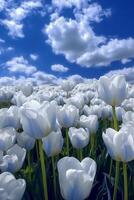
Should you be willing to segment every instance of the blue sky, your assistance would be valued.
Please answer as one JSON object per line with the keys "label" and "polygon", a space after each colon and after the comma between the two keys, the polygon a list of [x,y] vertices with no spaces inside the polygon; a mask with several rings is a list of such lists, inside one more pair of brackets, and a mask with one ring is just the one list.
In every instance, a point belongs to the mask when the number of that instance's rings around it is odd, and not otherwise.
{"label": "blue sky", "polygon": [[0,65],[1,71],[0,76],[12,77],[29,77],[39,79],[44,79],[49,77],[50,79],[63,78],[78,74],[83,77],[90,78],[97,78],[111,71],[125,68],[125,74],[128,67],[129,73],[133,70],[134,60],[134,11],[133,13],[134,2],[131,0],[124,1],[120,0],[116,1],[110,0],[89,1],[85,0],[31,0],[27,1],[23,0],[0,0]]}

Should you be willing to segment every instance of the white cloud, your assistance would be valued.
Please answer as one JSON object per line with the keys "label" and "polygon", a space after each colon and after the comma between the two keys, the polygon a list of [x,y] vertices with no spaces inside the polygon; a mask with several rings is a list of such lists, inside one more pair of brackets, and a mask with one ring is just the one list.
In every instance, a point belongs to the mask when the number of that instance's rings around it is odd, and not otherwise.
{"label": "white cloud", "polygon": [[62,66],[64,65],[59,64],[55,64],[51,66],[51,70],[54,71],[59,72],[63,72],[63,73],[68,71],[69,69],[69,68]]}
{"label": "white cloud", "polygon": [[109,17],[111,14],[111,10],[109,9],[103,9],[101,5],[97,3],[94,3],[90,4],[85,7],[84,7],[80,10],[74,10],[74,13],[77,20],[84,20],[89,22],[89,23],[93,22],[97,22],[98,23],[102,21],[103,19],[103,17]]}
{"label": "white cloud", "polygon": [[6,5],[6,1],[4,0],[0,0],[0,11],[2,11],[5,7]]}
{"label": "white cloud", "polygon": [[35,61],[37,60],[39,56],[36,54],[30,54],[30,58]]}
{"label": "white cloud", "polygon": [[52,5],[60,10],[64,8],[72,8],[73,6],[79,9],[83,6],[88,4],[88,1],[86,0],[52,0]]}
{"label": "white cloud", "polygon": [[[97,3],[90,3],[80,5],[79,10],[77,3],[79,4],[80,1],[67,1],[63,0],[59,5],[62,8],[67,7],[71,8],[75,4],[76,9],[73,9],[75,19],[68,19],[62,16],[58,16],[55,12],[54,18],[52,14],[51,22],[45,27],[44,32],[48,37],[47,41],[52,48],[55,54],[60,54],[64,55],[67,60],[71,62],[74,62],[84,67],[88,67],[107,66],[111,64],[112,62],[119,61],[124,64],[131,61],[132,58],[134,58],[134,38],[130,38],[120,39],[117,38],[108,40],[108,38],[101,36],[97,36],[92,27],[91,22],[98,22],[102,21],[103,17],[107,17],[111,15],[111,9],[104,9]],[[59,0],[53,0],[53,5],[58,7]]]}
{"label": "white cloud", "polygon": [[5,43],[5,40],[1,38],[0,39],[0,43]]}
{"label": "white cloud", "polygon": [[23,73],[27,75],[33,74],[33,73],[37,71],[36,67],[29,64],[27,60],[23,58],[25,57],[21,56],[19,57],[15,57],[10,60],[6,62],[4,66],[11,72],[18,73]]}
{"label": "white cloud", "polygon": [[46,73],[41,71],[38,71],[33,74],[32,75],[37,81],[39,84],[57,84],[57,79],[58,81],[57,77],[51,74]]}
{"label": "white cloud", "polygon": [[21,24],[15,21],[7,19],[5,19],[1,21],[2,24],[6,26],[6,27],[9,31],[9,33],[8,34],[14,38],[16,37],[23,38],[24,37],[23,30],[23,24]]}
{"label": "white cloud", "polygon": [[67,78],[69,80],[74,82],[78,84],[78,83],[82,83],[86,80],[88,79],[84,78],[81,76],[77,74],[73,75],[72,75]]}
{"label": "white cloud", "polygon": [[126,68],[115,70],[113,70],[107,73],[107,74],[105,75],[110,77],[114,75],[124,75],[127,81],[131,83],[134,83],[134,67],[128,67],[130,68]]}
{"label": "white cloud", "polygon": [[24,25],[23,26],[23,21],[26,17],[39,8],[43,7],[42,6],[41,0],[37,1],[33,0],[28,0],[30,1],[24,1],[19,5],[21,6],[11,8],[7,8],[6,10],[7,18],[2,20],[1,19],[1,24],[3,24],[9,31],[9,35],[13,37],[13,38],[17,37],[22,38],[24,37],[23,29]]}
{"label": "white cloud", "polygon": [[121,63],[124,64],[128,63],[132,61],[131,59],[127,59],[125,58],[121,60]]}
{"label": "white cloud", "polygon": [[7,51],[13,51],[14,49],[14,48],[9,46],[8,48],[7,46]]}
{"label": "white cloud", "polygon": [[85,22],[81,21],[82,22],[77,22],[76,20],[68,19],[70,20],[63,18],[65,17],[60,17],[54,21],[50,22],[51,23],[47,26],[46,26],[44,31],[48,36],[48,40],[47,42],[52,46],[53,50],[56,54],[61,54],[65,55],[66,59],[67,59],[72,62],[76,62],[76,59],[80,57],[80,56],[88,51],[94,51],[92,50],[96,49],[97,45],[104,41],[106,39],[103,37],[96,37],[93,31],[89,25]]}
{"label": "white cloud", "polygon": [[121,39],[123,40],[113,39],[111,40],[107,43],[106,44],[96,48],[94,51],[90,52],[90,51],[85,53],[78,58],[76,62],[81,65],[84,66],[88,67],[95,66],[106,66],[110,64],[115,61],[119,61],[123,59],[127,59],[132,58],[134,57],[134,40],[133,38],[130,38],[126,39]]}

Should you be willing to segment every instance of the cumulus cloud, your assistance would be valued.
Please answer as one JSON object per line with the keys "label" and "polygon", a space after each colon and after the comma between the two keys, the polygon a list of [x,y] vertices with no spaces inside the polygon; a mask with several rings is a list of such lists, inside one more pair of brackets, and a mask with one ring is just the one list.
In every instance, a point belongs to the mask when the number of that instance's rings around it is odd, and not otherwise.
{"label": "cumulus cloud", "polygon": [[106,44],[96,48],[95,50],[91,52],[87,52],[81,56],[77,59],[77,63],[83,66],[89,67],[94,66],[106,66],[110,64],[114,61],[119,61],[123,59],[127,59],[132,58],[134,57],[134,40],[133,38],[130,38],[126,39],[120,39],[122,40],[117,39],[113,39],[111,40],[107,43]]}
{"label": "cumulus cloud", "polygon": [[64,8],[68,8],[77,7],[75,8],[79,9],[83,6],[85,6],[89,3],[88,2],[87,0],[52,0],[52,5],[60,10],[62,10]]}
{"label": "cumulus cloud", "polygon": [[128,67],[130,68],[126,68],[115,70],[113,70],[107,73],[106,76],[110,77],[114,75],[124,75],[127,81],[134,84],[134,67]]}
{"label": "cumulus cloud", "polygon": [[21,57],[15,57],[5,63],[4,65],[10,72],[19,73],[23,73],[27,75],[29,75],[37,71],[37,68],[34,66],[30,65],[26,59],[25,60],[23,56],[19,56]]}
{"label": "cumulus cloud", "polygon": [[76,19],[78,20],[87,21],[90,23],[92,22],[96,22],[98,23],[102,21],[104,17],[109,17],[111,14],[111,10],[109,9],[103,9],[101,5],[97,3],[92,3],[90,4],[85,7],[81,8],[81,10],[74,10],[74,14]]}
{"label": "cumulus cloud", "polygon": [[103,42],[106,39],[103,37],[96,37],[92,29],[88,25],[85,21],[85,23],[81,22],[77,22],[76,20],[70,19],[65,19],[64,17],[60,17],[54,21],[50,22],[50,24],[45,27],[44,32],[48,35],[48,39],[47,42],[52,46],[53,50],[56,54],[61,54],[65,55],[66,59],[72,62],[74,62],[84,53],[85,53],[90,50],[90,51],[96,49],[97,45]]}
{"label": "cumulus cloud", "polygon": [[38,84],[57,84],[57,79],[58,81],[57,77],[51,74],[46,73],[42,71],[38,71],[33,74],[31,75],[37,80]]}
{"label": "cumulus cloud", "polygon": [[[48,37],[47,41],[52,48],[55,54],[60,54],[64,55],[66,59],[70,62],[74,62],[78,64],[83,67],[101,67],[110,65],[112,62],[119,61],[124,64],[131,61],[134,57],[134,38],[127,38],[123,39],[113,38],[109,39],[103,36],[97,36],[92,26],[93,21],[98,23],[102,21],[104,17],[108,17],[112,14],[110,9],[103,9],[99,3],[93,3],[86,1],[73,0],[67,1],[63,0],[59,5],[60,9],[66,7],[70,8],[75,7],[73,9],[74,17],[73,19],[69,18],[69,19],[62,16],[58,16],[56,12],[51,15],[51,20],[49,24],[44,28],[44,32]],[[53,5],[58,7],[59,0],[53,0]]]}
{"label": "cumulus cloud", "polygon": [[5,19],[1,21],[2,24],[6,26],[6,27],[9,31],[9,33],[8,34],[14,38],[16,37],[23,38],[24,37],[23,30],[23,24],[21,24],[17,22],[10,19]]}
{"label": "cumulus cloud", "polygon": [[67,79],[76,83],[76,84],[85,82],[86,79],[87,81],[87,79],[77,74],[69,76],[68,75]]}
{"label": "cumulus cloud", "polygon": [[79,21],[71,19],[66,19],[63,17],[59,17],[48,25],[46,26],[45,31],[45,32],[48,36],[48,40],[47,42],[52,46],[53,50],[56,54],[63,54],[67,60],[71,61],[69,62],[74,62],[84,67],[109,66],[112,62],[116,61],[127,62],[132,58],[134,57],[134,40],[133,38],[119,39],[111,39],[108,41],[105,37],[97,36],[96,35],[89,24],[84,20],[84,21],[81,20]]}
{"label": "cumulus cloud", "polygon": [[30,54],[30,58],[34,61],[36,61],[37,60],[39,56],[36,54]]}
{"label": "cumulus cloud", "polygon": [[3,24],[9,31],[9,33],[8,34],[14,38],[16,37],[23,38],[24,36],[23,29],[24,25],[23,24],[23,20],[34,11],[42,7],[42,5],[41,0],[37,1],[31,0],[27,1],[23,1],[19,6],[14,7],[6,8],[6,12],[7,18],[1,20],[1,24]]}
{"label": "cumulus cloud", "polygon": [[5,7],[6,5],[6,1],[4,0],[0,0],[0,11],[2,11]]}
{"label": "cumulus cloud", "polygon": [[55,64],[51,66],[51,70],[54,71],[59,72],[63,72],[63,73],[68,71],[69,69],[69,68],[62,66],[64,65],[59,64]]}

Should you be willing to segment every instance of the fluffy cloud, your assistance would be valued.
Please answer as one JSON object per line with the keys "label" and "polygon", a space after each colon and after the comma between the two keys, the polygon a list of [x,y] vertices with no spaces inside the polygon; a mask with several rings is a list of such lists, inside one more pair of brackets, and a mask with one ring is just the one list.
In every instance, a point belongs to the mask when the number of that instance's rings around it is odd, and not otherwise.
{"label": "fluffy cloud", "polygon": [[41,71],[36,71],[38,72],[35,72],[32,76],[37,80],[38,84],[57,84],[57,79],[58,81],[57,77],[51,74],[46,73]]}
{"label": "fluffy cloud", "polygon": [[4,66],[11,72],[19,73],[23,73],[27,75],[29,75],[37,71],[36,67],[29,64],[27,60],[23,58],[25,57],[21,56],[19,57],[15,57],[12,59],[6,62]]}
{"label": "fluffy cloud", "polygon": [[90,28],[86,22],[85,23],[81,22],[77,22],[76,20],[68,19],[70,20],[63,18],[65,17],[59,17],[59,18],[52,22],[47,26],[46,26],[44,31],[48,36],[48,40],[47,42],[52,46],[53,50],[56,54],[61,54],[65,55],[66,59],[72,62],[75,62],[80,56],[88,51],[95,50],[97,46],[98,45],[105,40],[104,37],[96,37],[92,29]]}
{"label": "fluffy cloud", "polygon": [[6,1],[4,0],[0,0],[0,11],[2,11],[5,7],[6,5]]}
{"label": "fluffy cloud", "polygon": [[23,20],[32,12],[37,9],[42,7],[42,5],[41,0],[37,1],[31,0],[29,1],[24,1],[17,7],[6,8],[6,10],[7,18],[2,20],[1,19],[1,24],[3,24],[9,31],[9,35],[13,37],[13,38],[17,37],[22,38],[24,37],[23,28]]}
{"label": "fluffy cloud", "polygon": [[106,66],[110,64],[114,61],[119,61],[123,59],[127,59],[132,58],[134,57],[134,40],[133,38],[130,38],[126,39],[121,39],[123,40],[113,39],[111,40],[106,44],[96,48],[95,50],[91,52],[87,52],[81,56],[77,59],[77,63],[83,66],[89,67],[94,66]]}
{"label": "fluffy cloud", "polygon": [[96,22],[98,23],[102,21],[103,19],[103,17],[109,17],[111,14],[111,10],[109,9],[103,9],[101,5],[97,3],[94,3],[90,4],[85,7],[84,7],[80,10],[74,10],[74,14],[76,19],[78,20],[87,21],[90,23],[92,22]]}
{"label": "fluffy cloud", "polygon": [[23,30],[23,24],[21,24],[17,22],[10,19],[4,19],[3,21],[2,19],[2,24],[6,26],[6,27],[9,31],[9,33],[8,34],[14,38],[16,37],[23,38],[24,37]]}
{"label": "fluffy cloud", "polygon": [[64,17],[60,17],[55,20],[51,22],[50,23],[45,29],[45,32],[48,36],[48,40],[47,42],[52,46],[53,50],[56,54],[63,54],[67,60],[71,61],[69,62],[74,62],[84,67],[107,66],[113,62],[116,61],[127,62],[132,58],[134,58],[134,40],[133,38],[121,39],[110,39],[109,41],[104,37],[102,37],[96,36],[90,25],[88,24],[86,20],[82,19],[80,21],[71,19],[65,19]]}
{"label": "fluffy cloud", "polygon": [[69,68],[62,66],[64,65],[59,64],[55,64],[51,66],[51,70],[54,71],[59,72],[63,72],[63,73],[68,71],[69,69]]}
{"label": "fluffy cloud", "polygon": [[73,6],[77,8],[78,9],[79,9],[83,6],[87,5],[88,3],[88,1],[86,0],[52,0],[52,5],[60,10],[64,8],[72,8]]}
{"label": "fluffy cloud", "polygon": [[30,54],[30,58],[34,61],[36,61],[37,60],[39,56],[36,54]]}
{"label": "fluffy cloud", "polygon": [[127,81],[134,84],[134,67],[128,67],[130,68],[125,68],[117,70],[113,70],[107,73],[106,76],[110,77],[114,75],[120,75],[118,74],[123,75],[124,75]]}

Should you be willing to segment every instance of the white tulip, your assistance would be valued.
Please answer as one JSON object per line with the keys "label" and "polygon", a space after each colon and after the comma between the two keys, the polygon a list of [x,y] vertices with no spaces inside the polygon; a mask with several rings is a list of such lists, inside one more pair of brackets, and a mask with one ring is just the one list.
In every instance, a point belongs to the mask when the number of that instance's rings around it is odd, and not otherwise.
{"label": "white tulip", "polygon": [[98,88],[99,97],[108,104],[112,106],[118,106],[124,101],[127,96],[127,86],[124,76],[120,75],[116,76],[111,77],[113,78],[109,78],[105,76],[104,76],[99,79],[99,83]]}
{"label": "white tulip", "polygon": [[74,200],[78,199],[81,200],[86,199],[89,195],[92,188],[92,186],[96,172],[96,165],[95,161],[88,157],[84,159],[80,162],[75,158],[73,157],[65,157],[59,160],[57,165],[58,167],[59,181],[61,194],[64,199],[69,200]]}
{"label": "white tulip", "polygon": [[21,107],[20,111],[21,119],[22,126],[25,133],[32,137],[36,139],[38,139],[42,138],[46,136],[51,132],[56,129],[56,105],[53,103],[46,103],[42,105],[41,104],[40,108],[36,109],[35,108]]}
{"label": "white tulip", "polygon": [[68,104],[64,105],[64,106],[60,108],[60,106],[57,110],[57,117],[59,124],[63,127],[68,128],[76,125],[79,119],[79,111],[76,107],[72,105],[67,105]]}
{"label": "white tulip", "polygon": [[17,172],[17,171],[21,169],[25,159],[26,154],[26,150],[25,149],[20,147],[16,144],[14,146],[9,149],[8,148],[7,155],[3,156],[3,157],[0,163],[0,167],[1,171]]}
{"label": "white tulip", "polygon": [[83,148],[88,145],[89,141],[89,131],[87,128],[86,130],[82,128],[78,128],[72,127],[70,129],[69,127],[69,132],[68,132],[70,140],[74,148],[79,149]]}
{"label": "white tulip", "polygon": [[24,179],[16,179],[11,173],[7,172],[2,172],[4,173],[0,174],[0,199],[3,200],[21,200],[25,191],[26,185],[26,183]]}
{"label": "white tulip", "polygon": [[56,131],[58,132],[54,132],[54,131],[49,134],[49,135],[42,139],[43,144],[43,148],[45,152],[48,157],[57,155],[61,152],[63,145],[64,140],[62,134],[60,130]]}
{"label": "white tulip", "polygon": [[15,129],[11,127],[7,127],[7,128],[0,129],[0,150],[4,151],[8,150],[11,146],[13,146],[16,140],[16,133]]}
{"label": "white tulip", "polygon": [[29,136],[29,135],[24,132],[20,133],[18,133],[17,136],[17,142],[19,146],[26,149],[26,150],[30,150],[33,149],[33,148],[35,144],[35,139],[34,138]]}
{"label": "white tulip", "polygon": [[108,152],[112,158],[113,159],[117,161],[128,162],[134,159],[134,133],[133,136],[130,132],[132,128],[131,125],[129,128],[125,129],[124,127],[119,130],[119,132],[118,132],[111,128],[106,129],[106,133],[102,133],[104,134],[102,136]]}
{"label": "white tulip", "polygon": [[0,112],[0,128],[10,127],[14,127],[16,129],[20,128],[21,124],[20,126],[19,110],[17,106],[11,106],[9,109],[5,108],[1,109]]}
{"label": "white tulip", "polygon": [[73,81],[65,80],[64,81],[63,79],[62,84],[61,86],[63,90],[67,92],[71,91],[74,87],[75,85]]}
{"label": "white tulip", "polygon": [[79,121],[81,127],[82,126],[84,128],[88,128],[91,134],[95,134],[97,131],[99,126],[98,117],[95,115],[90,115],[87,117],[84,115],[83,114],[80,118],[80,123]]}

